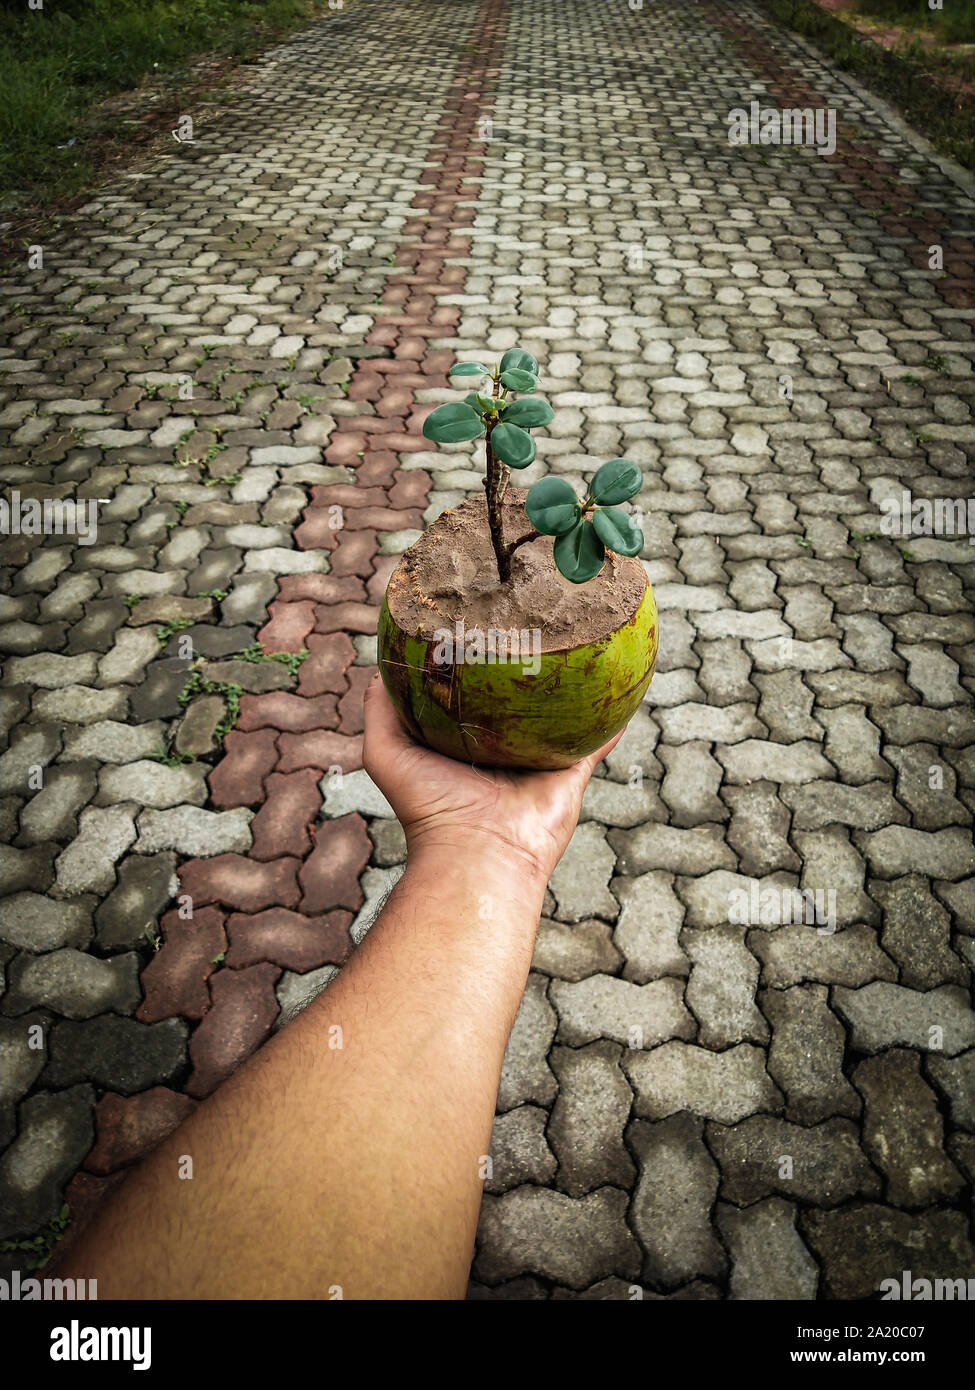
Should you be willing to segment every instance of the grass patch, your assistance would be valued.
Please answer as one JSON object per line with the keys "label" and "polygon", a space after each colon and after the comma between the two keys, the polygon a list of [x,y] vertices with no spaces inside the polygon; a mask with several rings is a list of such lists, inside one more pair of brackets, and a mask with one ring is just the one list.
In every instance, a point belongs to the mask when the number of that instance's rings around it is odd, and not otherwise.
{"label": "grass patch", "polygon": [[324,8],[322,0],[48,0],[42,10],[29,10],[23,0],[0,0],[0,196],[51,199],[74,195],[95,177],[98,140],[125,135],[115,118],[99,115],[97,104],[108,95],[135,87],[147,76],[171,75],[195,55],[211,51],[235,59],[246,58]]}
{"label": "grass patch", "polygon": [[[942,11],[930,11],[922,0],[859,0],[855,11],[842,13],[827,11],[811,0],[760,0],[763,6],[782,26],[811,39],[837,65],[855,75],[865,85],[898,107],[915,128],[943,153],[969,168],[975,156],[975,139],[972,134],[975,100],[971,88],[975,65],[971,51],[952,51],[946,45],[970,42],[975,35],[975,9],[970,5],[946,5]],[[877,22],[875,27],[882,28],[884,20],[910,30],[910,35],[897,49],[888,49],[859,31],[852,21],[861,16]]]}

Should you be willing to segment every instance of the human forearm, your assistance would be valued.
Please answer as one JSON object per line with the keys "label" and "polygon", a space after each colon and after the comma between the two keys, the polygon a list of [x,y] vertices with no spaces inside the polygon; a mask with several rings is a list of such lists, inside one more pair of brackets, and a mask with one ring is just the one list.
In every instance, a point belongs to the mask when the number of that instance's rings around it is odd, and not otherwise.
{"label": "human forearm", "polygon": [[[326,1297],[337,1287],[347,1297],[463,1297],[481,1193],[479,1158],[488,1150],[501,1058],[528,972],[545,883],[522,860],[478,841],[465,854],[460,842],[418,847],[380,917],[335,983],[219,1090],[129,1181],[97,1225],[72,1251],[68,1262],[79,1277],[98,1277],[101,1297]],[[180,1181],[177,1164],[184,1154],[193,1158],[193,1180]],[[165,1227],[153,1228],[163,1206],[171,1212]]]}

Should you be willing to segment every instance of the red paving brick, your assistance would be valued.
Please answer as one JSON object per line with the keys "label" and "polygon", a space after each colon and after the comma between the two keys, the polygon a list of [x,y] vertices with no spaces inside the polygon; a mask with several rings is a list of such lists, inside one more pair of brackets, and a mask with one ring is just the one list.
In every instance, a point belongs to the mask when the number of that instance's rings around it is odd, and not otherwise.
{"label": "red paving brick", "polygon": [[255,915],[232,914],[227,921],[227,933],[231,943],[225,963],[229,968],[240,968],[267,961],[286,969],[303,973],[329,963],[340,964],[352,950],[349,929],[354,915],[348,910],[339,910],[313,917],[281,908],[272,908]]}
{"label": "red paving brick", "polygon": [[243,807],[258,803],[263,799],[263,781],[277,763],[277,732],[273,729],[263,729],[250,733],[233,730],[226,735],[224,746],[224,756],[209,777],[211,801],[218,807]]}
{"label": "red paving brick", "polygon": [[237,730],[250,731],[264,728],[293,732],[338,727],[337,696],[333,692],[310,698],[284,691],[277,691],[261,695],[245,695],[241,697]]}
{"label": "red paving brick", "polygon": [[351,772],[361,767],[362,739],[356,735],[345,735],[337,732],[316,730],[305,734],[282,734],[279,739],[281,750],[279,771],[290,772],[309,767],[319,769],[319,775],[331,768],[338,767],[344,772]]}
{"label": "red paving brick", "polygon": [[301,861],[293,857],[283,857],[267,863],[259,863],[241,855],[226,853],[207,860],[192,860],[177,869],[181,880],[181,893],[189,896],[196,906],[217,902],[243,912],[256,912],[273,905],[297,907],[300,896],[296,875]]}
{"label": "red paving brick", "polygon": [[306,644],[310,654],[299,669],[298,690],[299,695],[316,696],[326,693],[342,694],[347,687],[346,672],[356,658],[356,648],[346,633],[334,633],[326,636],[310,635]]}
{"label": "red paving brick", "polygon": [[364,899],[358,880],[371,855],[372,843],[367,833],[365,821],[356,813],[323,823],[315,830],[315,850],[303,865],[299,876],[302,889],[301,911],[313,915],[341,907],[357,912]]}
{"label": "red paving brick", "polygon": [[251,853],[256,860],[271,860],[284,855],[302,857],[312,849],[310,830],[322,807],[322,795],[318,785],[321,774],[315,769],[305,769],[290,774],[272,773],[265,783],[266,798],[251,823],[253,839]]}
{"label": "red paving brick", "polygon": [[146,997],[137,1012],[137,1018],[148,1023],[179,1015],[194,1019],[202,1018],[210,1003],[207,981],[215,969],[214,958],[227,950],[223,914],[214,907],[195,907],[192,918],[183,921],[175,910],[166,913],[161,922],[163,943],[141,974]]}
{"label": "red paving brick", "polygon": [[189,1053],[194,1069],[185,1089],[189,1095],[201,1098],[207,1096],[241,1064],[267,1037],[280,1009],[273,989],[281,974],[280,968],[267,962],[241,970],[223,969],[211,981],[212,1006],[190,1039]]}
{"label": "red paving brick", "polygon": [[145,1156],[173,1131],[196,1108],[196,1102],[189,1096],[162,1086],[157,1086],[129,1098],[107,1092],[95,1108],[96,1142],[85,1161],[85,1168],[92,1173],[105,1176],[129,1165]]}

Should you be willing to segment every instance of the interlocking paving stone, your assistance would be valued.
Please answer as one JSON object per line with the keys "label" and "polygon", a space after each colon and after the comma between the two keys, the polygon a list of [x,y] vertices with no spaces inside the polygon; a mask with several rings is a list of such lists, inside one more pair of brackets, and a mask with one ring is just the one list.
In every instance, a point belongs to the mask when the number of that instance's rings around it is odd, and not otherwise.
{"label": "interlocking paving stone", "polygon": [[492,1176],[485,1181],[485,1192],[499,1194],[526,1183],[546,1184],[554,1178],[559,1164],[546,1139],[545,1130],[549,1115],[545,1110],[533,1105],[523,1105],[496,1117],[492,1132],[489,1152],[492,1162]]}
{"label": "interlocking paving stone", "polygon": [[732,1265],[729,1282],[729,1297],[736,1300],[809,1300],[815,1298],[819,1276],[818,1268],[795,1228],[796,1206],[778,1197],[770,1197],[742,1209],[720,1202],[716,1209],[716,1221],[731,1255]]}
{"label": "interlocking paving stone", "polygon": [[964,1178],[943,1154],[943,1123],[938,1112],[936,1095],[921,1076],[919,1054],[894,1048],[880,1056],[864,1059],[853,1073],[853,1081],[864,1097],[863,1146],[875,1165],[885,1175],[887,1201],[902,1207],[916,1208],[956,1197],[964,1185]]}
{"label": "interlocking paving stone", "polygon": [[795,1125],[775,1115],[752,1115],[733,1127],[710,1123],[707,1128],[708,1146],[717,1158],[722,1174],[722,1196],[740,1205],[748,1205],[768,1195],[775,1194],[830,1208],[854,1196],[880,1196],[880,1179],[859,1146],[857,1128],[847,1119],[829,1119],[815,1126]]}
{"label": "interlocking paving stone", "polygon": [[609,1042],[597,1041],[580,1048],[554,1048],[550,1062],[559,1082],[559,1093],[552,1110],[548,1131],[549,1141],[558,1159],[558,1186],[571,1196],[581,1196],[606,1183],[627,1189],[632,1186],[635,1169],[623,1142],[623,1132],[630,1115],[632,1093],[619,1068],[620,1048]]}
{"label": "interlocking paving stone", "polygon": [[645,1249],[644,1277],[669,1289],[700,1276],[718,1277],[725,1271],[726,1257],[711,1223],[711,1214],[720,1179],[719,1171],[702,1138],[703,1122],[691,1114],[681,1113],[653,1124],[635,1120],[628,1132],[628,1139],[639,1163],[639,1177],[631,1208],[631,1219]]}
{"label": "interlocking paving stone", "polygon": [[[13,270],[12,291],[32,315],[3,321],[23,345],[8,367],[11,446],[0,482],[104,497],[97,546],[7,538],[0,809],[11,844],[0,857],[0,970],[16,1005],[16,979],[81,952],[103,974],[137,951],[150,1010],[169,975],[187,1010],[152,1025],[108,1013],[85,1021],[42,1017],[51,1052],[26,1095],[90,1080],[102,1088],[98,1133],[154,1135],[154,1120],[207,1090],[331,979],[366,932],[406,856],[402,831],[361,769],[362,693],[375,665],[375,612],[397,556],[438,512],[481,488],[467,447],[433,451],[418,430],[456,357],[528,345],[558,412],[525,483],[550,470],[580,487],[601,458],[624,453],[642,465],[643,556],[661,607],[658,673],[645,702],[587,790],[580,829],[547,898],[532,975],[504,1066],[498,1131],[510,1139],[503,1195],[488,1195],[476,1297],[582,1299],[671,1298],[815,1296],[803,1240],[821,1264],[819,1297],[871,1297],[886,1272],[958,1269],[971,1252],[944,1163],[970,1171],[971,1016],[962,994],[972,960],[973,665],[967,538],[872,539],[884,497],[962,495],[970,454],[965,275],[930,276],[927,242],[970,223],[970,200],[927,150],[805,44],[775,29],[754,5],[643,6],[424,2],[327,14],[252,66],[191,161],[178,149],[152,157],[151,178],[106,184],[51,232],[43,277]],[[852,1126],[864,1163],[889,1130],[891,1174],[909,1164],[909,1135],[933,1133],[936,1092],[945,1141],[918,1164],[951,1208],[922,1214],[860,1203],[824,1213],[828,1175],[741,1209],[714,1198],[722,1164],[701,1136],[704,1121],[783,1133]],[[837,108],[836,154],[729,146],[724,115],[758,85],[778,105]],[[838,890],[838,930],[729,918],[731,888]],[[619,1050],[639,1116],[626,1141],[642,1175],[626,1174],[616,1133],[624,1102],[567,1079],[572,1067]],[[847,1078],[886,1074],[892,1047],[921,1062],[915,1081],[867,1122]],[[226,956],[180,922],[187,974],[157,933],[178,892],[199,921],[226,921]],[[635,1049],[623,1030],[633,998],[666,1002],[643,1027],[686,1018],[672,1040]],[[87,282],[118,265],[147,294],[86,309]],[[558,1140],[566,1174],[575,1154],[587,1197],[565,1195],[545,1135],[603,1135],[605,1150]],[[268,135],[285,101],[290,115],[284,177],[268,177]],[[89,1170],[69,1183],[69,1201],[93,1207],[111,1180]],[[38,1234],[61,1198],[48,1184],[49,1211],[25,1198],[17,1233]],[[273,650],[310,653],[297,667],[242,656],[257,635]],[[192,659],[204,680],[241,686],[239,717],[223,750],[238,698],[188,686]],[[219,439],[227,482],[186,461]],[[12,1104],[0,1108],[0,1150],[25,1130]],[[653,1181],[632,1136],[656,1134]],[[390,90],[387,71],[400,53],[414,80]],[[106,1152],[104,1164],[135,1161],[136,1139]],[[385,92],[389,121],[375,123],[375,90]],[[776,395],[778,373],[792,375],[793,400]],[[549,1062],[566,1058],[565,1096]],[[193,370],[192,405],[175,387]]]}

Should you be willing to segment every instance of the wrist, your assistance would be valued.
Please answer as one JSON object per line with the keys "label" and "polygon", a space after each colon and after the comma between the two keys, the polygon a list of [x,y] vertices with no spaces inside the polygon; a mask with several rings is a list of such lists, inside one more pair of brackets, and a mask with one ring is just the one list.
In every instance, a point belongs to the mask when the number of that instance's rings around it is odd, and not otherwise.
{"label": "wrist", "polygon": [[427,833],[407,831],[407,871],[422,872],[434,881],[448,882],[463,874],[486,896],[496,896],[511,900],[531,913],[540,914],[549,875],[547,869],[529,852],[493,832],[467,827],[443,828]]}

